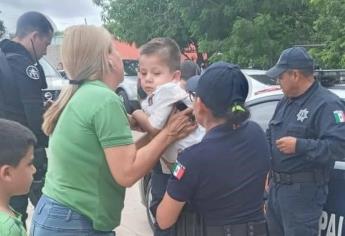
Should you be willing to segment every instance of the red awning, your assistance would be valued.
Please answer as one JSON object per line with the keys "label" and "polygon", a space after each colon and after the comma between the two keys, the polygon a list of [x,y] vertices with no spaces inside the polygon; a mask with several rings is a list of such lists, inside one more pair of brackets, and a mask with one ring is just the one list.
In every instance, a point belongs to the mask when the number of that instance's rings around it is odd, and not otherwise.
{"label": "red awning", "polygon": [[139,57],[139,51],[135,44],[131,44],[124,42],[118,41],[116,40],[115,44],[118,51],[119,52],[122,59],[138,59]]}

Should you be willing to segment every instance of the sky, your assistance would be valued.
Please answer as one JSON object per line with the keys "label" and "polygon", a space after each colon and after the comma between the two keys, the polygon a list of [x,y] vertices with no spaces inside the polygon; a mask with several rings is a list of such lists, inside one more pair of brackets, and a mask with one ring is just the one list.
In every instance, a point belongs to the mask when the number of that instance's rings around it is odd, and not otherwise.
{"label": "sky", "polygon": [[71,25],[80,24],[84,24],[86,19],[87,24],[98,25],[102,25],[101,18],[101,8],[97,7],[91,0],[0,0],[0,20],[3,21],[6,28],[10,33],[15,33],[16,21],[20,15],[27,11],[38,11],[46,15],[54,22],[55,26],[55,30],[63,31],[67,27]]}

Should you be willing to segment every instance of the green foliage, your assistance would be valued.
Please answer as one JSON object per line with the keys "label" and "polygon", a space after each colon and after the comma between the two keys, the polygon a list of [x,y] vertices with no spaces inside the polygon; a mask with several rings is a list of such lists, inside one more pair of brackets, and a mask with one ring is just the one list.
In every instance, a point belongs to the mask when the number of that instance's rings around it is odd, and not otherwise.
{"label": "green foliage", "polygon": [[2,20],[0,20],[0,39],[2,37],[5,32],[5,27]]}
{"label": "green foliage", "polygon": [[316,59],[317,58],[320,66],[326,68],[345,68],[345,14],[344,16],[345,8],[345,0],[312,0],[313,8],[319,10],[319,17],[315,20],[313,25],[315,32],[314,37],[316,41],[325,43],[325,47],[312,49],[311,51]]}
{"label": "green foliage", "polygon": [[212,0],[140,0],[136,1],[130,0],[92,0],[103,9],[103,20],[107,28],[119,38],[140,45],[154,37],[165,36],[174,38],[182,48],[192,42],[196,45],[199,52],[207,52],[211,61],[224,60],[239,64],[244,67],[268,68],[274,64],[283,49],[296,45],[303,45],[324,43],[327,47],[319,48],[308,48],[322,67],[345,67],[345,61],[344,51],[345,45],[345,0]]}
{"label": "green foliage", "polygon": [[189,39],[188,33],[182,22],[177,10],[174,6],[174,1],[162,0],[158,1],[154,0],[137,1],[127,0],[116,0],[104,2],[98,0],[97,3],[103,7],[103,20],[107,28],[119,38],[130,42],[134,42],[140,45],[155,37],[164,36],[171,37],[178,41],[179,45],[186,45]]}

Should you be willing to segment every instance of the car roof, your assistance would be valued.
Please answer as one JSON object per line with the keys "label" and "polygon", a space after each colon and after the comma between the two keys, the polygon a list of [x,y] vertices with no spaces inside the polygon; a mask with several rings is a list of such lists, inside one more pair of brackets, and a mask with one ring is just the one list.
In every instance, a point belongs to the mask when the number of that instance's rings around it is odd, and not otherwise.
{"label": "car roof", "polygon": [[[284,95],[281,89],[277,89],[277,90],[265,92],[252,96],[247,99],[247,102],[252,101],[257,99],[266,98],[271,96],[272,98],[274,97],[278,98],[283,96]],[[335,86],[337,87],[327,88],[329,90],[338,96],[342,99],[344,100],[345,98],[345,86],[343,87]]]}
{"label": "car roof", "polygon": [[241,69],[242,72],[250,76],[251,75],[264,75],[266,74],[266,70],[252,69]]}

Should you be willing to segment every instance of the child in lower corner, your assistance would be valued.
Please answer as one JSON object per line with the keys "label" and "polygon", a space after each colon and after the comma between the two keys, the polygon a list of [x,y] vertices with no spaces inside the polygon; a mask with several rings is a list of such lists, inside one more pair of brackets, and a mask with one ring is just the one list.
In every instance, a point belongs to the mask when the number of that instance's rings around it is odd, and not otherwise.
{"label": "child in lower corner", "polygon": [[13,210],[9,205],[10,198],[17,195],[28,194],[33,179],[33,175],[36,171],[36,170],[33,164],[33,149],[36,142],[36,138],[30,130],[16,122],[0,119],[0,200],[0,236],[23,236],[27,235],[21,219],[21,215]]}
{"label": "child in lower corner", "polygon": [[[139,71],[138,75],[141,82],[141,86],[147,95],[146,99],[141,102],[142,110],[137,110],[131,115],[142,129],[152,135],[157,134],[164,126],[174,108],[186,105],[186,107],[191,106],[188,93],[179,85],[181,73],[180,69],[181,59],[181,54],[178,46],[175,41],[169,38],[155,38],[145,44],[140,48],[139,65]],[[184,149],[196,143],[200,142],[205,132],[201,128],[197,128],[196,130],[186,137],[169,146],[163,154],[159,163],[154,168],[151,176],[152,192],[152,200],[150,204],[150,209],[154,216],[156,209],[164,194],[166,189],[168,179],[172,173],[172,168],[176,160],[178,153]],[[154,234],[156,236],[171,235],[171,230],[161,230],[156,226]],[[180,106],[175,105],[179,102]]]}

